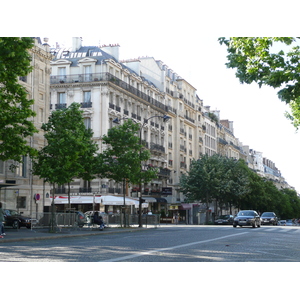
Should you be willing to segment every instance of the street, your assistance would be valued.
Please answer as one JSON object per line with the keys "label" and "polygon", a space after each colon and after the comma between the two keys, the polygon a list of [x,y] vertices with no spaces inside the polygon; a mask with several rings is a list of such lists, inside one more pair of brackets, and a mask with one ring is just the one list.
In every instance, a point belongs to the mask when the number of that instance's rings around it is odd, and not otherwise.
{"label": "street", "polygon": [[66,238],[46,240],[11,242],[0,245],[0,262],[7,262],[300,262],[300,226],[264,226],[260,228],[220,226],[165,225],[154,229],[132,232],[128,232],[103,235]]}

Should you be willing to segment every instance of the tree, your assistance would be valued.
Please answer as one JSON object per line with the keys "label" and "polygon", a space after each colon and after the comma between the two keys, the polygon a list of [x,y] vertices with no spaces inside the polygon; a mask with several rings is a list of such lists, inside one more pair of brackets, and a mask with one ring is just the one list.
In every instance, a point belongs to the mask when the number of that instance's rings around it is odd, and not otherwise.
{"label": "tree", "polygon": [[238,205],[242,198],[250,192],[249,183],[250,185],[249,176],[249,170],[244,160],[237,160],[232,158],[228,158],[220,155],[220,162],[222,165],[222,174],[220,182],[221,183],[219,197],[223,203],[229,205],[230,210],[230,214],[232,214],[232,205]]}
{"label": "tree", "polygon": [[54,196],[55,184],[62,185],[68,183],[68,197],[70,206],[70,182],[75,178],[83,178],[90,181],[96,175],[99,160],[96,154],[98,147],[92,140],[93,133],[90,129],[86,129],[83,120],[82,112],[79,108],[80,104],[76,103],[72,103],[68,108],[59,110],[53,111],[48,122],[42,125],[42,129],[46,132],[45,137],[47,144],[44,148],[39,151],[37,157],[33,162],[33,174],[38,175],[46,181],[53,185],[52,206],[52,214],[51,231],[54,231]]}
{"label": "tree", "polygon": [[221,186],[220,181],[221,181],[222,167],[220,163],[220,156],[218,155],[209,156],[205,154],[198,160],[193,160],[190,166],[190,170],[185,174],[182,175],[180,179],[180,190],[186,197],[186,202],[200,201],[205,203],[206,207],[206,222],[208,222],[209,204],[211,201],[219,195]]}
{"label": "tree", "polygon": [[4,161],[10,159],[18,162],[22,162],[22,156],[28,155],[33,156],[36,154],[36,150],[29,146],[27,138],[31,136],[37,131],[33,123],[30,119],[35,116],[35,112],[31,108],[35,100],[28,100],[26,89],[18,82],[19,76],[25,76],[33,69],[30,65],[31,61],[31,56],[28,50],[33,47],[33,39],[24,37],[23,38],[15,37],[0,37],[0,160]]}
{"label": "tree", "polygon": [[[132,121],[130,118],[121,125],[113,127],[109,129],[107,135],[104,135],[102,139],[104,144],[108,147],[100,154],[103,167],[101,171],[104,177],[112,179],[119,183],[123,182],[124,186],[126,180],[128,184],[143,184],[148,182],[157,177],[157,168],[151,168],[143,170],[141,165],[143,161],[147,161],[150,157],[150,151],[144,148],[139,137],[140,126]],[[140,214],[141,212],[141,206],[140,208]]]}
{"label": "tree", "polygon": [[[240,82],[249,84],[253,82],[257,82],[260,88],[263,84],[274,88],[279,88],[278,95],[279,99],[289,105],[291,109],[291,113],[286,113],[286,117],[291,120],[297,130],[300,125],[300,76],[299,72],[300,64],[300,47],[294,43],[300,38],[286,37],[232,37],[228,39],[223,37],[219,39],[220,44],[226,44],[229,55],[227,56],[228,62],[226,66],[237,70],[236,75]],[[273,46],[279,43],[281,43],[281,49],[290,48],[285,52],[283,49],[276,53]]]}

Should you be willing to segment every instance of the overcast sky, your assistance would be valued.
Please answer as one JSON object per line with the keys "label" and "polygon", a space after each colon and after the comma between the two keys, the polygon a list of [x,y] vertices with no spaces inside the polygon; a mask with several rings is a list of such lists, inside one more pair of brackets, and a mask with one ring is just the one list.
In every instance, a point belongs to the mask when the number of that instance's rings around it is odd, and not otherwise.
{"label": "overcast sky", "polygon": [[[196,88],[200,98],[204,100],[204,104],[220,111],[222,119],[228,119],[234,122],[234,132],[243,144],[263,153],[263,155],[274,162],[288,182],[300,192],[300,185],[298,173],[300,162],[298,155],[300,143],[300,137],[284,115],[286,108],[277,97],[275,90],[264,87],[259,89],[257,85],[241,85],[234,74],[234,70],[229,70],[225,66],[227,52],[225,46],[219,45],[217,38],[221,36],[298,36],[298,13],[293,0],[286,0],[283,5],[275,5],[274,2],[254,0],[243,5],[237,0],[219,1],[195,1],[189,0],[181,1],[153,0],[149,2],[134,0],[106,2],[91,1],[77,6],[74,2],[53,0],[47,9],[30,10],[30,14],[23,14],[29,9],[31,1],[18,3],[18,10],[14,10],[13,19],[10,14],[2,14],[0,22],[4,23],[1,30],[12,36],[37,36],[50,38],[49,43],[54,45],[56,41],[62,44],[71,44],[72,36],[82,36],[84,45],[120,44],[120,59],[135,58],[142,56],[150,56],[162,61]],[[4,3],[5,10],[14,9],[14,3]],[[8,26],[14,22],[19,26]],[[283,14],[287,9],[289,14]]]}

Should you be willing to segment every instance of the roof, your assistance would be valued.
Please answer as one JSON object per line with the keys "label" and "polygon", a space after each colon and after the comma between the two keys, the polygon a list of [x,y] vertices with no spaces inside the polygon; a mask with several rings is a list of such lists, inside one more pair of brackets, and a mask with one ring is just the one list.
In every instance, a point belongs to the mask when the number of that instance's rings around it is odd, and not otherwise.
{"label": "roof", "polygon": [[79,50],[74,51],[70,48],[52,49],[52,53],[56,56],[53,60],[54,61],[58,60],[63,59],[67,60],[71,62],[70,67],[77,67],[78,65],[78,61],[82,59],[87,57],[91,58],[96,59],[96,65],[100,65],[104,61],[109,59],[114,60],[114,61],[122,66],[122,68],[128,70],[131,74],[135,74],[136,76],[140,77],[146,82],[150,85],[154,86],[156,89],[157,87],[154,83],[147,79],[143,77],[142,77],[133,70],[124,64],[118,61],[111,55],[104,51],[99,47],[95,46],[83,46],[78,49]]}

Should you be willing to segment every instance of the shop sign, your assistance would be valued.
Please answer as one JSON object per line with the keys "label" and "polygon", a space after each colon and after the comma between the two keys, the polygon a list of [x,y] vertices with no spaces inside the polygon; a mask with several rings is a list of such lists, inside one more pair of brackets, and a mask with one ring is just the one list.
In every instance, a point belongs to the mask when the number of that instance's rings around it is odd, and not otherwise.
{"label": "shop sign", "polygon": [[161,193],[165,195],[172,195],[172,187],[162,187],[162,192]]}
{"label": "shop sign", "polygon": [[169,208],[169,210],[177,210],[178,209],[178,205],[171,205]]}

